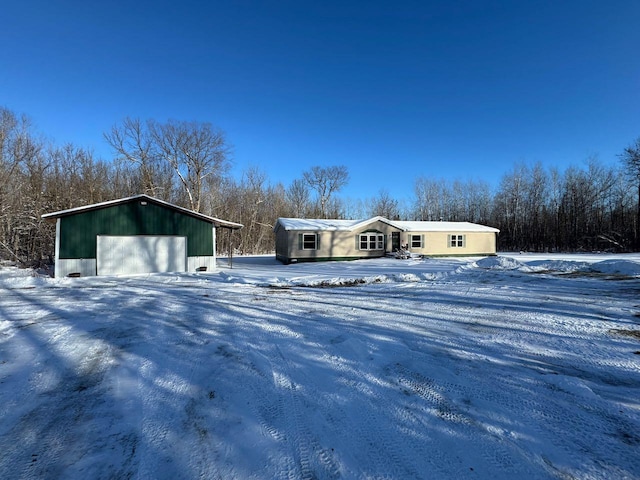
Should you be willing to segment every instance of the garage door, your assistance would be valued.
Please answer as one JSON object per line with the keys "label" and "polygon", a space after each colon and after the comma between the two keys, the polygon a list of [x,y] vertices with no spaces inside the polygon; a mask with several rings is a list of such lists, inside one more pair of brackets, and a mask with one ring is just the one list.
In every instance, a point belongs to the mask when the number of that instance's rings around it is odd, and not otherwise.
{"label": "garage door", "polygon": [[124,275],[161,272],[183,272],[187,270],[187,239],[183,236],[111,236],[99,235],[97,239],[97,275]]}

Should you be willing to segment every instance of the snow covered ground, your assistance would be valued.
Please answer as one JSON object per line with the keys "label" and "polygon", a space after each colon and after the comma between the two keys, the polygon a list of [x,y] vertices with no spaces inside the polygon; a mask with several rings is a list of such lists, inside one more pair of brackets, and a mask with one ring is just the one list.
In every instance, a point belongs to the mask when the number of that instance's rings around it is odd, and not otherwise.
{"label": "snow covered ground", "polygon": [[0,478],[273,479],[547,479],[640,479],[640,255],[504,255],[488,258],[405,260],[386,259],[282,266],[271,257],[234,258],[232,270],[223,259],[219,271],[206,274],[163,274],[123,278],[50,279],[12,268],[0,268]]}

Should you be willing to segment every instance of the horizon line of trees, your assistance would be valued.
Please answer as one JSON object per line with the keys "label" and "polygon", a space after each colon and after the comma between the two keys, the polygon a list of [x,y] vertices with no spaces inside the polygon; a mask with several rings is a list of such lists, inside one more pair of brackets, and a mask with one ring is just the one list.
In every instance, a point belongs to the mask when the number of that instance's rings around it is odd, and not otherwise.
{"label": "horizon line of trees", "polygon": [[[557,251],[640,251],[640,138],[621,152],[619,166],[606,166],[595,157],[587,159],[582,166],[572,166],[562,171],[537,164],[517,164],[503,176],[497,188],[493,189],[484,180],[451,181],[423,176],[415,177],[412,201],[401,203],[382,188],[373,198],[345,199],[337,196],[350,179],[346,166],[314,166],[288,185],[271,182],[266,172],[257,167],[248,168],[238,180],[231,175],[231,148],[224,132],[211,124],[198,122],[141,120],[126,118],[103,135],[115,154],[111,162],[96,158],[91,150],[68,143],[60,146],[47,141],[32,127],[28,117],[0,107],[0,259],[10,259],[28,265],[51,263],[54,254],[55,224],[40,219],[42,214],[144,193],[207,215],[242,223],[245,227],[234,234],[232,241],[235,252],[241,254],[271,253],[274,248],[272,228],[278,217],[335,218],[366,218],[378,215],[397,220],[466,221],[499,227],[498,250]],[[229,236],[223,235],[218,238],[220,253],[230,251]]]}

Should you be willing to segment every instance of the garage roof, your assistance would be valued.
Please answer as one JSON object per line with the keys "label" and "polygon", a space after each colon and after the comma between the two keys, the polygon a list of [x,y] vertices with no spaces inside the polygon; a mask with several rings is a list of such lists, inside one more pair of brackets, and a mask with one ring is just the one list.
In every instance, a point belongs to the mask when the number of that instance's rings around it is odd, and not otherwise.
{"label": "garage roof", "polygon": [[166,207],[172,209],[181,213],[210,223],[217,227],[227,228],[235,230],[243,228],[242,224],[227,221],[212,217],[172,204],[144,194],[141,194],[133,196],[119,199],[65,210],[50,213],[42,215],[42,219],[55,219],[75,214],[109,207],[136,201],[145,201]]}

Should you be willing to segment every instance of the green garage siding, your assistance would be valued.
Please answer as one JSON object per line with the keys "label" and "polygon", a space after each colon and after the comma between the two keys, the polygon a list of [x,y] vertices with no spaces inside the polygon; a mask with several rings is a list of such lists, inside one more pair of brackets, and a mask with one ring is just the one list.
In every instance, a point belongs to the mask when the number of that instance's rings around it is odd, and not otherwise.
{"label": "green garage siding", "polygon": [[96,258],[96,235],[178,235],[187,237],[187,256],[209,256],[213,254],[213,245],[212,224],[164,206],[148,202],[143,206],[140,200],[78,213],[60,218],[60,244],[59,259]]}

